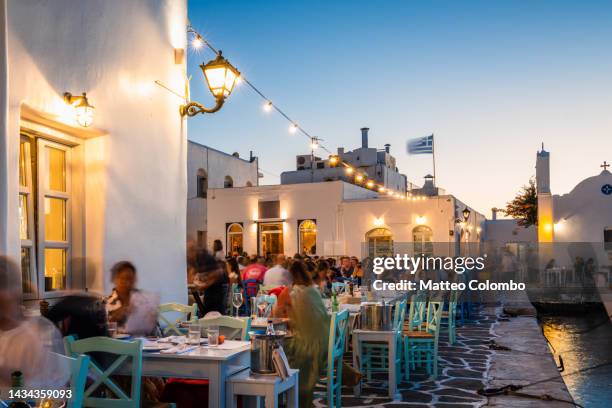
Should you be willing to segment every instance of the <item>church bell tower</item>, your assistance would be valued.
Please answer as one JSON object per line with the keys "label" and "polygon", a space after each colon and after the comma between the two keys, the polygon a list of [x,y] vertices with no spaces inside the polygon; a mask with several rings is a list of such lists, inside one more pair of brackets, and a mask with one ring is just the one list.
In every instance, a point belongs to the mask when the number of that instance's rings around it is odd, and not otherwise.
{"label": "church bell tower", "polygon": [[550,189],[550,153],[544,150],[544,146],[542,143],[542,149],[537,153],[536,168],[536,182],[538,211],[538,242],[553,242],[554,238],[554,232],[553,201]]}

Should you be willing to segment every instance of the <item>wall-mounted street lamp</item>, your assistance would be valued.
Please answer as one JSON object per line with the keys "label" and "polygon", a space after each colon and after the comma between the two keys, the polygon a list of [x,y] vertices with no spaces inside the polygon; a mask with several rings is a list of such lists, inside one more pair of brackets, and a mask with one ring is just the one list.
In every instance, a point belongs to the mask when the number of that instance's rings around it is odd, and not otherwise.
{"label": "wall-mounted street lamp", "polygon": [[68,104],[73,106],[75,111],[75,118],[77,122],[80,126],[87,127],[93,123],[94,107],[89,104],[85,91],[79,96],[75,96],[68,92],[64,92],[64,101]]}
{"label": "wall-mounted street lamp", "polygon": [[222,56],[222,52],[219,51],[216,58],[205,64],[200,65],[210,91],[216,99],[216,104],[213,108],[208,108],[197,102],[190,102],[180,107],[180,112],[181,116],[187,116],[192,117],[201,113],[213,113],[221,109],[225,100],[231,93],[241,73],[234,67]]}
{"label": "wall-mounted street lamp", "polygon": [[471,213],[471,212],[467,207],[465,207],[462,213],[463,215],[464,220],[466,223],[469,218]]}

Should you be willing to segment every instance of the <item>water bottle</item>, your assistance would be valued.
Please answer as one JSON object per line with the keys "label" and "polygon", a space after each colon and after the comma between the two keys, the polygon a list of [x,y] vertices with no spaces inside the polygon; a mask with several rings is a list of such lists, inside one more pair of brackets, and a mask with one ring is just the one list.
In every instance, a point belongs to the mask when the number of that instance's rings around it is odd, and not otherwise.
{"label": "water bottle", "polygon": [[269,319],[267,323],[266,335],[275,335],[275,331],[273,323],[273,320]]}

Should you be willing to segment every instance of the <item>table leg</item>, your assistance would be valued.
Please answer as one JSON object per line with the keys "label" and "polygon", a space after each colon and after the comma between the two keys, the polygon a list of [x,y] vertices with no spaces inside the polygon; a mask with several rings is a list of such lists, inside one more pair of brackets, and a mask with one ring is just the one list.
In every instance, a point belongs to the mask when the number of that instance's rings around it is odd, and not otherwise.
{"label": "table leg", "polygon": [[220,363],[212,370],[209,379],[208,377],[209,385],[209,399],[208,404],[209,408],[222,408],[226,406],[225,403],[225,364]]}
{"label": "table leg", "polygon": [[[361,372],[361,351],[359,341],[359,334],[353,333],[352,337],[353,357],[353,367],[354,367]],[[353,392],[356,397],[359,397],[361,392],[361,381],[359,381],[357,385],[353,388]]]}
{"label": "table leg", "polygon": [[397,393],[397,380],[396,376],[397,372],[396,365],[396,352],[397,354],[396,345],[396,341],[394,336],[388,336],[388,353],[389,365],[388,363],[389,374],[388,378],[389,382],[389,397],[393,399],[399,399]]}
{"label": "table leg", "polygon": [[265,408],[277,408],[278,406],[278,394],[274,391],[276,390],[272,390],[271,392],[266,393],[265,398]]}
{"label": "table leg", "polygon": [[289,408],[299,408],[299,391],[298,393],[299,385],[299,373],[296,373],[295,378],[295,382],[293,386],[287,390],[287,403]]}

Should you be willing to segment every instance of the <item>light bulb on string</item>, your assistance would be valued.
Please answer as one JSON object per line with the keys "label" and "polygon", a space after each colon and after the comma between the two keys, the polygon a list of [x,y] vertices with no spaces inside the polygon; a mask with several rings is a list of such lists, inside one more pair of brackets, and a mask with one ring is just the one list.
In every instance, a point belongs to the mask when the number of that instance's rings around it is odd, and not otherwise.
{"label": "light bulb on string", "polygon": [[360,183],[361,182],[363,181],[364,177],[362,174],[358,174],[355,176],[355,180]]}
{"label": "light bulb on string", "polygon": [[368,188],[372,188],[374,186],[374,182],[372,180],[368,180],[366,183],[366,185]]}
{"label": "light bulb on string", "polygon": [[385,192],[385,187],[381,186],[378,188],[378,191],[382,193]]}
{"label": "light bulb on string", "polygon": [[298,125],[294,123],[292,123],[289,127],[289,132],[293,134],[294,132],[295,134],[298,128]]}
{"label": "light bulb on string", "polygon": [[318,139],[314,137],[312,139],[311,137],[311,142],[310,146],[312,150],[315,150],[319,148],[319,146]]}
{"label": "light bulb on string", "polygon": [[346,168],[345,172],[349,175],[351,175],[354,171],[354,169],[353,168],[349,166],[349,167]]}
{"label": "light bulb on string", "polygon": [[200,36],[195,36],[197,37],[194,37],[191,43],[192,47],[195,49],[200,49],[205,44]]}
{"label": "light bulb on string", "polygon": [[267,101],[263,106],[263,110],[266,112],[271,112],[273,108],[273,105],[271,101]]}

